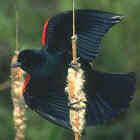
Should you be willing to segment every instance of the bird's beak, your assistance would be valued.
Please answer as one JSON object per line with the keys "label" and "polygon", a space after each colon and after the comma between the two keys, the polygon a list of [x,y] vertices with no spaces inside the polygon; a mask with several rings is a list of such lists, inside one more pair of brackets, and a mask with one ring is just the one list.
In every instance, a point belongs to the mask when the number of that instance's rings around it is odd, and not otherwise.
{"label": "bird's beak", "polygon": [[21,67],[21,63],[19,62],[17,62],[11,65],[12,68]]}

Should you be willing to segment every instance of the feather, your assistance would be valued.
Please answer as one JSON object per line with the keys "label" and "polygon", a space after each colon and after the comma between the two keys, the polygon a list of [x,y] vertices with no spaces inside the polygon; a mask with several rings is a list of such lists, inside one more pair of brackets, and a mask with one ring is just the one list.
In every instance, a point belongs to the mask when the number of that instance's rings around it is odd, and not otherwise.
{"label": "feather", "polygon": [[92,125],[101,124],[105,122],[116,118],[118,114],[122,111],[126,111],[130,104],[130,103],[134,96],[134,94],[136,83],[136,78],[134,73],[122,74],[111,74],[94,71],[92,77],[95,82],[93,84],[96,88],[93,93],[91,92],[87,92],[88,94],[88,101],[87,120],[87,125]]}
{"label": "feather", "polygon": [[[108,31],[112,26],[120,22],[124,17],[124,16],[118,14],[114,14],[106,12],[99,11],[93,10],[76,10],[76,29],[78,37],[77,44],[77,50],[78,56],[87,61],[91,61],[98,55],[99,55],[101,40],[103,37]],[[46,47],[48,51],[60,51],[65,50],[69,52],[70,55],[71,53],[71,47],[72,27],[72,11],[68,11],[61,14],[59,14],[53,17],[48,21],[46,23],[47,27],[43,30],[43,41],[44,39],[44,34],[45,34],[46,46],[48,47]],[[45,45],[43,42],[43,46]],[[45,29],[46,29],[46,33],[45,30]]]}

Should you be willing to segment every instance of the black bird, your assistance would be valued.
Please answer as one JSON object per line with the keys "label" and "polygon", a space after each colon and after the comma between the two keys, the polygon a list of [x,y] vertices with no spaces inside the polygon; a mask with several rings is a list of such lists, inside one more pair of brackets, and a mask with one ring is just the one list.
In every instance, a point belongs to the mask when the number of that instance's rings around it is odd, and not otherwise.
{"label": "black bird", "polygon": [[[25,101],[29,108],[36,112],[42,116],[46,119],[51,121],[65,128],[71,129],[69,117],[69,111],[68,100],[67,96],[65,92],[67,72],[69,65],[72,60],[71,38],[72,34],[72,10],[58,15],[48,20],[44,26],[43,35],[43,48],[39,50],[24,50],[19,54],[17,63],[13,66],[19,66],[28,73],[27,79],[24,85],[23,93]],[[92,69],[89,63],[93,61],[95,57],[99,54],[100,44],[102,38],[109,29],[114,25],[120,22],[124,17],[122,15],[99,11],[93,10],[76,10],[76,28],[78,37],[77,44],[77,49],[78,57],[80,57],[79,61],[83,70],[85,71],[85,81],[86,79],[85,89],[87,96],[88,101],[87,104],[87,111],[86,118],[87,126],[93,126],[97,124],[102,124],[107,121],[114,119],[122,110],[126,110],[129,106],[132,99],[133,99],[136,82],[135,73],[118,74],[114,74],[99,72]]]}

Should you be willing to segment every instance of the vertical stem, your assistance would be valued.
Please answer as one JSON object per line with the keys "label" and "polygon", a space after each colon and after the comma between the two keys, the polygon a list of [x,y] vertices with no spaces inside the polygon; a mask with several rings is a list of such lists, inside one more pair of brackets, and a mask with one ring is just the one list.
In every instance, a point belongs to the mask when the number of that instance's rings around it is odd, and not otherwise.
{"label": "vertical stem", "polygon": [[73,0],[73,37],[75,34],[75,0]]}
{"label": "vertical stem", "polygon": [[77,59],[76,61],[77,55],[77,46],[76,45],[77,37],[75,33],[76,33],[75,30],[75,0],[73,0],[73,30],[72,43],[73,59],[73,63],[76,64],[77,64]]}
{"label": "vertical stem", "polygon": [[[19,68],[11,68],[11,93],[13,104],[13,116],[14,124],[16,131],[15,140],[24,140],[25,138],[24,134],[25,128],[25,123],[24,123],[26,119],[25,117],[24,108],[24,100],[22,94],[22,88],[24,79],[23,76],[24,72]],[[17,53],[12,59],[11,65],[12,64],[14,64],[17,60]]]}
{"label": "vertical stem", "polygon": [[79,134],[77,133],[75,133],[75,140],[79,140]]}
{"label": "vertical stem", "polygon": [[72,45],[73,57],[73,64],[77,64],[77,58],[76,60],[77,56],[77,50],[76,46],[77,48],[76,43],[76,39],[73,39],[72,41]]}
{"label": "vertical stem", "polygon": [[18,13],[16,8],[15,6],[16,18],[16,53],[18,50]]}
{"label": "vertical stem", "polygon": [[[24,72],[21,68],[11,68],[11,93],[13,105],[13,117],[15,129],[16,131],[15,140],[24,140],[25,138],[24,134],[25,128],[26,127],[25,124],[26,116],[25,118],[24,101],[22,94],[22,90],[24,78],[23,76]],[[18,47],[19,49],[18,44],[18,15],[17,10],[15,5],[16,21],[16,52],[15,50],[16,55],[12,58],[11,64],[15,64],[17,61],[19,52],[18,51]]]}

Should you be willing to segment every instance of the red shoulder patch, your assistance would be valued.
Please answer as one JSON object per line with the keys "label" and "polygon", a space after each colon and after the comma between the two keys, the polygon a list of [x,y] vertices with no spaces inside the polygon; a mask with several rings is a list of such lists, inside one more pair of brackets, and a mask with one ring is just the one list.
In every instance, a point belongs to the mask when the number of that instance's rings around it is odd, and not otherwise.
{"label": "red shoulder patch", "polygon": [[48,25],[50,19],[48,19],[44,25],[43,30],[42,43],[43,47],[45,47],[46,41],[46,33]]}
{"label": "red shoulder patch", "polygon": [[31,78],[31,76],[32,75],[28,74],[26,79],[23,85],[22,91],[23,95],[26,89],[26,87]]}

